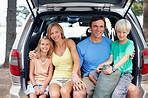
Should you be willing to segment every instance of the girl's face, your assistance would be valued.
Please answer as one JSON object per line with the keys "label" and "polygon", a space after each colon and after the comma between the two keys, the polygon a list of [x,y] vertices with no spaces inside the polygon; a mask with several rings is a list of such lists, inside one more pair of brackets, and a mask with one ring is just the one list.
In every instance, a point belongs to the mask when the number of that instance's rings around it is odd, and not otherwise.
{"label": "girl's face", "polygon": [[122,42],[127,41],[127,35],[129,34],[128,30],[121,29],[123,30],[120,29],[118,30],[116,30],[117,36],[120,42],[121,40]]}
{"label": "girl's face", "polygon": [[51,31],[50,36],[52,40],[56,42],[57,41],[61,39],[61,33],[59,29],[55,26],[54,25],[51,29]]}
{"label": "girl's face", "polygon": [[41,42],[40,46],[41,52],[43,52],[47,53],[49,51],[50,47],[50,41],[47,39],[42,39]]}

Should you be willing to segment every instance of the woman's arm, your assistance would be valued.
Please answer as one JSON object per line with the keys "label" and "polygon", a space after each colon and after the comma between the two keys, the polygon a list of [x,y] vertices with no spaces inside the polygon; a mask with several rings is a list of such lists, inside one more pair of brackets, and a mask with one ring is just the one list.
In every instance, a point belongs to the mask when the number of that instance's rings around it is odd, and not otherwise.
{"label": "woman's arm", "polygon": [[[80,61],[78,53],[76,49],[76,46],[73,40],[69,39],[68,39],[67,43],[68,45],[69,50],[70,49],[74,62],[72,73],[72,84],[75,91],[75,89],[79,90],[77,89],[82,89],[86,88],[86,84],[82,81],[81,77],[80,77],[77,75],[81,73],[79,73],[80,67]],[[81,86],[78,85],[82,84],[81,85]]]}
{"label": "woman's arm", "polygon": [[31,51],[29,53],[29,58],[32,59],[36,58],[37,54],[36,54],[35,50]]}

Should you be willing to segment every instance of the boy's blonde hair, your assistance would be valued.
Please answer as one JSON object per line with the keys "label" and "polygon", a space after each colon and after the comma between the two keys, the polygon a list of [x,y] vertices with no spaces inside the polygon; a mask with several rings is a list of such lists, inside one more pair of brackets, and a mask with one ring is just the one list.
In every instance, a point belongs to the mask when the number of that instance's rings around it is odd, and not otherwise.
{"label": "boy's blonde hair", "polygon": [[129,21],[125,19],[120,19],[120,20],[116,22],[115,26],[115,30],[127,30],[129,33],[131,29],[131,25]]}
{"label": "boy's blonde hair", "polygon": [[47,35],[51,40],[50,35],[52,27],[54,27],[54,26],[58,28],[61,34],[62,39],[64,39],[64,31],[62,27],[60,27],[62,26],[57,23],[53,23],[49,24],[49,25],[47,29]]}
{"label": "boy's blonde hair", "polygon": [[41,53],[40,45],[42,40],[49,40],[50,44],[50,48],[47,54],[47,57],[50,58],[53,52],[53,46],[52,41],[46,36],[44,36],[39,40],[37,48],[36,47],[35,51],[37,55],[37,59],[38,59],[42,56],[40,55]]}

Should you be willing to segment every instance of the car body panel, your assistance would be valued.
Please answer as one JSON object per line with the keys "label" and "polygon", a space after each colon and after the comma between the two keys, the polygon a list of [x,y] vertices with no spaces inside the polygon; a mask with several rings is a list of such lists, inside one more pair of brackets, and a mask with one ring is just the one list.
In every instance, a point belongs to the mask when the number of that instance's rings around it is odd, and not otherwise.
{"label": "car body panel", "polygon": [[[38,44],[37,43],[35,39],[38,33],[47,32],[39,29],[42,27],[47,27],[44,25],[48,25],[51,22],[57,22],[61,23],[63,22],[67,27],[66,23],[68,23],[70,28],[74,27],[78,25],[77,22],[81,26],[83,26],[85,30],[86,28],[87,26],[88,28],[89,19],[94,15],[101,15],[113,20],[113,22],[115,22],[119,19],[121,18],[125,18],[129,20],[133,26],[131,32],[132,32],[130,36],[131,36],[135,46],[136,51],[134,61],[133,61],[136,66],[133,70],[133,77],[134,75],[133,83],[137,85],[140,88],[141,96],[140,98],[147,98],[148,90],[148,74],[144,74],[144,75],[141,74],[142,68],[142,55],[143,57],[142,51],[147,48],[147,47],[142,29],[135,15],[130,8],[130,4],[128,4],[128,0],[112,0],[115,2],[109,3],[111,0],[103,1],[104,0],[92,0],[92,2],[89,0],[58,0],[60,1],[54,0],[30,0],[34,6],[31,10],[32,12],[28,17],[25,22],[19,35],[16,39],[12,48],[12,50],[14,49],[19,51],[20,69],[21,75],[19,76],[15,76],[11,74],[12,78],[12,86],[10,90],[10,93],[13,98],[20,98],[24,95],[25,89],[26,91],[27,82],[29,79],[28,75],[29,73],[29,59],[28,55],[29,51],[33,50],[35,46],[34,44]],[[86,34],[80,34],[80,35],[76,33],[70,29],[65,30],[69,32],[68,33],[66,36],[68,38],[74,37],[74,39],[76,39],[81,38],[78,40],[81,40],[83,36],[86,36]],[[69,33],[70,32],[69,31],[73,32],[77,35],[76,36],[70,35],[73,33]],[[113,34],[113,31],[111,36],[115,36],[115,31]],[[78,32],[81,30],[76,30],[74,31]],[[39,4],[34,2],[36,2],[39,1]],[[18,90],[15,92],[16,88]],[[103,3],[98,3],[98,2],[102,2]],[[46,3],[50,3],[51,4],[46,4]],[[86,1],[85,3],[83,2]],[[102,4],[105,3],[107,4]],[[33,48],[30,47],[32,46]]]}

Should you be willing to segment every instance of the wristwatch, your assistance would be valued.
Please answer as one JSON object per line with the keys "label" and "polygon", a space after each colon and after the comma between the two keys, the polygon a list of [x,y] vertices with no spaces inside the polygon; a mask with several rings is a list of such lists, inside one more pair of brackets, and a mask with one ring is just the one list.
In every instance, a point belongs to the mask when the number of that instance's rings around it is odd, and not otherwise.
{"label": "wristwatch", "polygon": [[117,71],[116,70],[116,69],[113,65],[112,68],[113,72]]}

